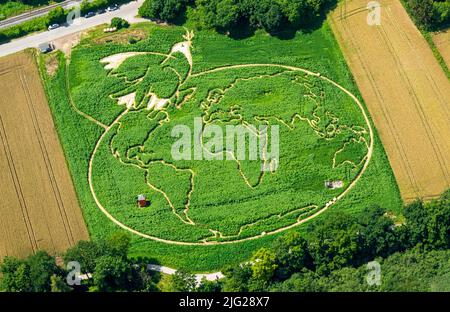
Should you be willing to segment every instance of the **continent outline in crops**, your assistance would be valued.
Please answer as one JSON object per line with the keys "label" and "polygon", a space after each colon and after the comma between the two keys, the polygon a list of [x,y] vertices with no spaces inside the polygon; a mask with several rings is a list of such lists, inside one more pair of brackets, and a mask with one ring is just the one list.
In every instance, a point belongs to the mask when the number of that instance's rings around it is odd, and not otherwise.
{"label": "continent outline in crops", "polygon": [[[171,71],[176,74],[179,84],[169,98],[160,97],[152,88],[140,102],[136,101],[136,87],[144,80],[145,76],[129,81],[124,77],[128,84],[128,88],[124,91],[111,95],[119,105],[124,104],[126,108],[105,130],[97,142],[90,159],[88,177],[90,190],[99,209],[112,221],[123,229],[145,238],[168,243],[183,245],[200,245],[227,244],[254,239],[267,235],[278,233],[308,221],[322,213],[346,195],[357,182],[369,164],[373,149],[373,132],[370,122],[362,105],[356,97],[340,85],[318,73],[314,73],[298,67],[276,64],[248,64],[224,66],[193,74],[193,67],[192,56],[189,49],[192,44],[193,33],[188,31],[184,37],[187,41],[175,45],[169,54],[146,52],[129,53],[126,58],[120,59],[114,66],[110,65],[111,56],[102,60],[110,70],[109,75],[118,75],[114,71],[129,57],[145,54],[163,57],[162,65],[175,58],[173,54],[181,52],[189,62],[189,69],[184,75],[172,67],[164,67],[166,71]],[[348,144],[366,144],[367,153],[358,164],[349,160],[343,161],[351,164],[356,168],[360,166],[359,172],[356,177],[340,194],[323,205],[317,205],[311,204],[291,211],[269,216],[281,219],[288,215],[306,210],[304,218],[300,215],[295,222],[289,225],[248,237],[240,238],[241,232],[265,220],[259,220],[242,226],[235,235],[225,235],[216,229],[210,228],[211,236],[195,242],[171,240],[150,235],[137,230],[116,219],[101,203],[96,194],[93,181],[93,165],[96,154],[102,142],[111,129],[117,129],[109,142],[110,151],[115,158],[125,165],[129,165],[144,169],[146,165],[136,157],[129,157],[130,148],[143,150],[144,145],[131,146],[123,156],[112,147],[115,137],[122,127],[121,119],[129,113],[145,111],[149,119],[160,118],[156,129],[171,121],[168,111],[168,107],[179,109],[191,101],[198,87],[183,84],[191,78],[196,78],[213,73],[229,70],[247,68],[269,68],[279,70],[273,76],[281,75],[287,72],[298,74],[293,83],[303,83],[303,87],[313,89],[308,84],[308,78],[318,79],[323,82],[328,83],[341,90],[357,104],[364,118],[366,128],[344,125],[345,129],[359,135],[359,140],[353,139],[345,144],[334,153],[332,161],[333,168],[343,164],[336,161],[337,155],[345,149]],[[271,119],[288,128],[294,128],[296,122],[306,122],[316,134],[325,140],[330,140],[337,129],[335,125],[337,116],[328,116],[332,122],[329,130],[320,128],[320,117],[314,109],[311,119],[296,113],[288,121],[272,116],[255,116],[255,122],[269,124]],[[190,201],[195,188],[195,172],[188,168],[179,168],[163,159],[154,159],[153,163],[159,163],[170,167],[177,171],[189,172],[190,176],[191,187],[187,195],[187,202],[182,210],[175,208],[166,192],[148,181],[146,175],[146,182],[150,188],[162,194],[166,199],[173,213],[185,224],[196,227],[196,222],[189,217]],[[213,94],[208,93],[206,101],[201,102],[200,106],[204,113],[202,117],[205,124],[219,122],[208,114],[208,109],[241,81],[266,78],[268,75],[260,75],[256,77],[238,78],[224,89],[208,91],[218,93],[220,98],[215,98]],[[263,171],[256,184],[250,183],[243,173],[236,158],[238,169],[249,188],[255,188],[263,181],[264,173]],[[228,113],[236,120],[243,122],[243,117],[238,112],[241,107],[233,107]],[[311,91],[303,96],[314,102],[318,102],[321,96]],[[148,132],[146,140],[152,135],[154,129]],[[134,92],[127,93],[130,89]]]}

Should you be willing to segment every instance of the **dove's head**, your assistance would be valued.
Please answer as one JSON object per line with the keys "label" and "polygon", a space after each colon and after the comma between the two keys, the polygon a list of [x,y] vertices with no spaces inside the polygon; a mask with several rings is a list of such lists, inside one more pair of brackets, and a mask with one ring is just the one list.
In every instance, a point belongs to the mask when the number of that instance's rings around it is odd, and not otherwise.
{"label": "dove's head", "polygon": [[181,42],[182,45],[190,49],[192,46],[192,40],[194,37],[194,32],[187,29],[186,28],[186,32],[183,36],[183,38],[186,40],[183,42]]}

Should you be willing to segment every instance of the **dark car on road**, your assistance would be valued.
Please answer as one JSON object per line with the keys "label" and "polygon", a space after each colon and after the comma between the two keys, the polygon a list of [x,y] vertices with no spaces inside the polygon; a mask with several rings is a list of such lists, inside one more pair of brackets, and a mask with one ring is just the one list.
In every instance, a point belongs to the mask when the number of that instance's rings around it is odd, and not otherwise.
{"label": "dark car on road", "polygon": [[54,46],[52,43],[42,43],[44,44],[40,44],[38,47],[41,53],[48,53],[54,50],[55,47]]}
{"label": "dark car on road", "polygon": [[88,18],[92,17],[96,15],[94,12],[89,12],[83,17]]}

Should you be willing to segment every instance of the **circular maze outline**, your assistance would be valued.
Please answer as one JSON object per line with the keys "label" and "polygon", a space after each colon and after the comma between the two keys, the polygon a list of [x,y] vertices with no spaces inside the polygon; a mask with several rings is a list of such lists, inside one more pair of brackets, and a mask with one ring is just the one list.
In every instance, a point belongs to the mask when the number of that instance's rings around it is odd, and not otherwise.
{"label": "circular maze outline", "polygon": [[[120,123],[121,118],[129,112],[133,108],[130,104],[109,126],[105,125],[84,113],[81,116],[101,125],[104,130],[102,134],[96,143],[89,160],[88,177],[89,188],[97,207],[104,213],[107,218],[121,228],[140,237],[163,243],[188,246],[201,245],[205,246],[210,245],[217,245],[234,244],[257,239],[267,236],[274,235],[298,226],[315,218],[326,211],[349,193],[363,175],[369,164],[373,153],[374,139],[374,133],[368,116],[362,104],[355,95],[334,81],[320,74],[299,67],[279,64],[244,64],[219,67],[201,72],[192,74],[192,58],[190,54],[189,46],[186,48],[183,44],[190,44],[193,35],[187,37],[187,42],[177,44],[179,49],[175,52],[181,52],[185,55],[189,62],[190,67],[188,75],[185,81],[190,77],[196,77],[219,71],[238,68],[263,67],[276,67],[291,71],[304,73],[309,76],[321,79],[339,89],[349,96],[357,105],[363,117],[368,129],[370,141],[367,147],[367,153],[363,158],[364,163],[360,171],[356,176],[340,194],[322,206],[312,205],[308,206],[316,206],[316,211],[312,214],[302,219],[298,218],[296,222],[279,228],[252,236],[230,240],[218,241],[210,241],[206,240],[194,242],[170,240],[147,234],[138,231],[120,221],[111,214],[108,211],[99,200],[95,191],[93,180],[93,165],[96,153],[104,139],[111,129]],[[243,228],[258,222],[258,221],[242,226],[238,234],[224,237],[217,231],[210,229],[216,238],[222,238],[239,237]],[[146,54],[164,55],[168,58],[172,57],[173,50],[168,54],[148,52]],[[77,112],[79,111],[71,99],[70,103]],[[285,214],[293,213],[291,211]]]}

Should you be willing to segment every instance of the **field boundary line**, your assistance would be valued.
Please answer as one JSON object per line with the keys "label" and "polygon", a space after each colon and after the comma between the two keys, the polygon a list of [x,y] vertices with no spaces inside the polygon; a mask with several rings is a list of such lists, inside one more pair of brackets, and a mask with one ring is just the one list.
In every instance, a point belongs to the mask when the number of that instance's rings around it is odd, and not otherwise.
{"label": "field boundary line", "polygon": [[8,166],[16,193],[19,199],[19,205],[21,209],[22,218],[25,224],[25,226],[30,242],[33,252],[36,252],[38,248],[36,236],[34,232],[28,212],[26,203],[23,192],[17,173],[14,163],[14,159],[11,152],[7,137],[6,131],[1,115],[0,116],[0,139],[2,143],[7,159]]}

